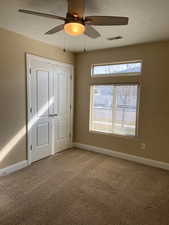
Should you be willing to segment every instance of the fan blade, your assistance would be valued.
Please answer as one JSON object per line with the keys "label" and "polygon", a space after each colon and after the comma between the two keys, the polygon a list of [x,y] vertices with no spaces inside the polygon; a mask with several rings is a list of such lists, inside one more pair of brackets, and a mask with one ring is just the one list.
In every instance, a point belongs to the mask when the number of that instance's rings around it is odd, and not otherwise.
{"label": "fan blade", "polygon": [[84,34],[91,38],[95,39],[101,36],[98,31],[94,28],[90,26],[86,25],[85,27],[85,31]]}
{"label": "fan blade", "polygon": [[45,35],[50,35],[60,31],[64,29],[64,24],[60,24],[62,25],[57,26],[45,33]]}
{"label": "fan blade", "polygon": [[91,25],[109,26],[114,25],[127,25],[128,23],[129,18],[128,17],[124,17],[108,16],[87,16],[85,19],[85,23]]}
{"label": "fan blade", "polygon": [[50,14],[47,14],[39,12],[32,11],[21,9],[19,9],[19,12],[23,13],[30,14],[38,16],[50,18],[57,19],[65,21],[66,19],[63,17],[58,16]]}

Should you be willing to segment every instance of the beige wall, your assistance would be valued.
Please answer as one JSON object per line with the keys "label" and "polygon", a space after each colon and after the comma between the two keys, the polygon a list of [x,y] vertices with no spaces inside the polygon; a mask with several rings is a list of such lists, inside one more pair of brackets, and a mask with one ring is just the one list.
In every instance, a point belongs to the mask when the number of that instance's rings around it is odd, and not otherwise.
{"label": "beige wall", "polygon": [[[138,45],[90,52],[78,54],[76,56],[76,81],[75,88],[76,86],[75,94],[76,98],[75,111],[75,142],[111,149],[117,151],[161,161],[169,162],[169,68],[169,42],[161,42],[157,43]],[[123,137],[111,136],[106,135],[89,133],[89,116],[90,84],[94,82],[101,83],[121,82],[121,78],[115,79],[111,78],[103,79],[90,79],[90,70],[92,64],[113,62],[120,61],[135,60],[138,59],[143,59],[143,70],[140,82],[141,82],[141,88],[139,120],[139,138],[132,138],[128,139]],[[141,143],[146,143],[146,149],[142,151],[140,147]],[[129,82],[136,79],[135,78],[127,79],[125,80]]]}
{"label": "beige wall", "polygon": [[[169,74],[168,70],[169,60],[169,42],[156,43],[118,48],[90,52],[77,54],[76,57],[75,109],[75,130],[74,141],[82,143],[97,146],[144,157],[162,161],[169,162],[169,105],[168,101],[169,97]],[[5,155],[4,159],[0,163],[0,168],[2,168],[26,159],[26,135],[11,149],[9,148],[14,144],[10,142],[20,130],[26,123],[26,83],[25,60],[25,53],[28,52],[37,55],[42,56],[62,62],[74,64],[74,56],[70,53],[65,53],[61,50],[53,46],[45,44],[41,42],[30,39],[18,34],[0,29],[0,121],[0,153],[4,150],[10,149],[9,153]],[[99,63],[132,60],[143,59],[143,72],[141,78],[141,91],[139,121],[139,137],[131,139],[120,137],[89,133],[89,112],[90,86],[93,82],[104,83],[121,82],[121,79],[112,80],[112,78],[94,80],[90,78],[90,72],[91,64],[95,63]],[[140,150],[140,143],[146,143],[146,150]],[[126,79],[128,83],[136,80],[136,78]]]}
{"label": "beige wall", "polygon": [[[64,53],[62,50],[50,45],[48,45],[38,41],[32,40],[21,35],[1,29],[0,30],[0,160],[3,154],[4,158],[0,163],[0,168],[2,168],[26,159],[26,137],[21,138],[19,142],[11,150],[10,148],[14,143],[18,136],[14,139],[15,135],[25,126],[26,122],[26,87],[25,56],[26,52],[52,59],[62,62],[74,64],[74,58],[73,54],[69,53]],[[5,154],[10,150],[9,153]]]}

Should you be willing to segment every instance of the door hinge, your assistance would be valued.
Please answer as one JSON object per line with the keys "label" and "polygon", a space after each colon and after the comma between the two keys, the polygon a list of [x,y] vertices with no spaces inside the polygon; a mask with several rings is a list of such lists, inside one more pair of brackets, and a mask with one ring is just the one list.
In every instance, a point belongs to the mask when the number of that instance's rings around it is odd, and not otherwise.
{"label": "door hinge", "polygon": [[70,103],[70,112],[72,109],[72,105]]}
{"label": "door hinge", "polygon": [[30,107],[30,113],[32,113],[32,107]]}
{"label": "door hinge", "polygon": [[29,73],[31,74],[32,73],[32,69],[30,67],[29,69]]}
{"label": "door hinge", "polygon": [[70,75],[70,79],[72,80],[72,75]]}
{"label": "door hinge", "polygon": [[30,145],[30,149],[32,152],[33,147],[32,149],[32,145]]}

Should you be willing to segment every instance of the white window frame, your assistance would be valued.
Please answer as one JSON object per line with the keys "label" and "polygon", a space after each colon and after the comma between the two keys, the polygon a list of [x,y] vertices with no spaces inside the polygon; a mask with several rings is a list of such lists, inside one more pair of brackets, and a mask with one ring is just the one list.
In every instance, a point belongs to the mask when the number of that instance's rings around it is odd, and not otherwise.
{"label": "white window frame", "polygon": [[[124,76],[122,77],[126,76],[124,77],[129,76],[140,76],[142,74],[142,70],[143,64],[142,60],[134,60],[130,61],[126,61],[116,62],[108,63],[96,64],[92,64],[91,69],[91,77],[94,78],[100,78],[98,77],[102,78],[105,77],[103,78],[112,77],[119,77]],[[135,72],[131,73],[133,72],[125,73],[119,73],[103,74],[93,74],[94,66],[115,65],[124,64],[128,64],[131,63],[141,63],[141,71],[139,72]]]}
{"label": "white window frame", "polygon": [[[89,132],[92,133],[101,134],[105,135],[121,137],[134,138],[138,138],[139,135],[138,130],[139,114],[140,97],[140,84],[137,82],[133,82],[129,83],[118,83],[102,84],[94,84],[90,85],[90,103],[89,120]],[[92,114],[93,98],[93,94],[92,96],[93,91],[93,87],[96,86],[107,86],[105,85],[109,86],[113,85],[114,86],[122,86],[137,85],[137,97],[136,114],[136,120],[135,135],[127,135],[112,133],[108,133],[108,132],[92,130]]]}

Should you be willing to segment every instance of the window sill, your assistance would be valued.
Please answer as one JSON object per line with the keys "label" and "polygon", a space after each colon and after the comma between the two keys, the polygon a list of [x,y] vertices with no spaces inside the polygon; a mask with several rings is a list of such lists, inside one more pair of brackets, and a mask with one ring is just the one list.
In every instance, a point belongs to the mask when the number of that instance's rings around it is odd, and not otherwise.
{"label": "window sill", "polygon": [[139,139],[138,135],[133,136],[135,135],[125,135],[119,134],[107,133],[99,131],[97,131],[89,130],[89,133],[93,134],[97,134],[109,136],[120,138],[134,140],[139,140]]}

